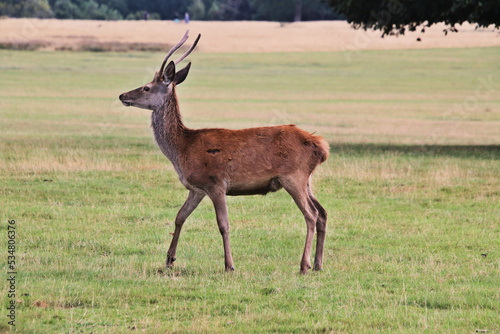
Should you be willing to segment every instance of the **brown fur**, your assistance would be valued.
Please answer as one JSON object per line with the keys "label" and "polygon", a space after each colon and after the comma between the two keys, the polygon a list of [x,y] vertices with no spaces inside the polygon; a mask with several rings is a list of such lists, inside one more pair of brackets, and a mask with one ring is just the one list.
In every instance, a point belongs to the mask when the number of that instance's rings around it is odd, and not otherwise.
{"label": "brown fur", "polygon": [[[311,268],[310,257],[314,232],[318,233],[314,269],[321,270],[327,217],[326,212],[311,192],[310,178],[316,167],[327,159],[329,152],[329,145],[322,137],[313,135],[293,125],[251,128],[239,130],[219,129],[189,129],[183,124],[175,91],[176,85],[181,83],[187,75],[190,65],[175,74],[175,66],[172,61],[167,67],[164,74],[157,73],[153,81],[145,86],[120,95],[120,100],[127,106],[133,106],[153,110],[151,118],[153,131],[157,142],[162,151],[172,163],[178,174],[180,180],[189,191],[188,198],[178,213],[175,222],[175,231],[167,256],[166,265],[173,266],[178,240],[183,223],[207,194],[213,202],[224,246],[226,271],[234,270],[229,241],[229,225],[226,201],[226,195],[243,195],[264,194],[284,188],[292,197],[303,214],[307,225],[306,243],[300,269],[301,273],[306,273]],[[176,79],[176,75],[182,76],[182,80]]]}
{"label": "brown fur", "polygon": [[180,165],[190,186],[203,189],[211,187],[213,183],[224,183],[226,195],[264,194],[277,189],[273,189],[271,180],[277,180],[306,170],[309,176],[318,164],[324,161],[328,155],[327,146],[321,137],[314,136],[298,128],[294,125],[285,125],[281,126],[253,128],[240,130],[217,129],[185,130],[185,140],[183,144]]}

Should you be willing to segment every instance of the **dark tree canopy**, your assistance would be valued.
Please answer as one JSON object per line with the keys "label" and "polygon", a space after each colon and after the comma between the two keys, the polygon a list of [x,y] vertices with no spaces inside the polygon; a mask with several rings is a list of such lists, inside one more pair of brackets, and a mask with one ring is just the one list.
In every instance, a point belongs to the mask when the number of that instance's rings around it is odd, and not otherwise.
{"label": "dark tree canopy", "polygon": [[406,29],[413,31],[420,26],[430,26],[436,23],[443,22],[450,26],[449,30],[456,31],[455,25],[466,22],[475,23],[482,28],[494,24],[497,29],[500,25],[500,0],[384,0],[325,0],[340,14],[345,15],[350,23],[356,28],[370,29],[377,29],[382,31],[383,35],[404,33]]}

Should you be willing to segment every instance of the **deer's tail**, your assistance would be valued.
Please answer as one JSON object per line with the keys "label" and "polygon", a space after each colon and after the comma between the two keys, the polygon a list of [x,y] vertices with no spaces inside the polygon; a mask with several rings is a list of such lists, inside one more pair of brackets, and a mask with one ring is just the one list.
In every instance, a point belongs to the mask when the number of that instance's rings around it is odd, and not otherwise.
{"label": "deer's tail", "polygon": [[322,163],[326,161],[329,155],[329,145],[327,141],[322,137],[321,136],[311,135],[308,141],[313,150],[315,155],[319,158],[319,163]]}
{"label": "deer's tail", "polygon": [[328,143],[323,137],[319,137],[318,140],[318,142],[316,146],[318,147],[318,154],[320,158],[320,163],[322,163],[326,161],[329,155],[330,148]]}
{"label": "deer's tail", "polygon": [[302,131],[302,136],[303,143],[311,149],[314,157],[311,161],[310,159],[312,171],[317,165],[322,163],[326,161],[329,155],[330,148],[328,142],[324,138],[313,133],[309,133]]}

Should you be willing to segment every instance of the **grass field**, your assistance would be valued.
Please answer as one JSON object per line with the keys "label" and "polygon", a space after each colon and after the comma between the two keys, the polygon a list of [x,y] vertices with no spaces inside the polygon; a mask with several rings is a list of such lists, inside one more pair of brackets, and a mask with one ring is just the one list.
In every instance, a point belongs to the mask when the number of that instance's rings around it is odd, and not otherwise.
{"label": "grass field", "polygon": [[[3,271],[7,278],[7,220],[16,220],[16,331],[22,333],[46,333],[317,332],[474,333],[477,329],[499,333],[500,155],[500,48],[373,51],[352,52],[348,62],[344,53],[194,54],[190,76],[178,91],[185,123],[192,128],[221,126],[233,128],[291,123],[324,136],[331,143],[331,156],[315,174],[314,191],[329,214],[324,271],[298,275],[299,265],[305,239],[305,222],[289,196],[283,192],[263,196],[229,198],[232,249],[236,272],[224,274],[222,243],[211,204],[205,199],[184,226],[179,245],[175,270],[165,271],[163,266],[175,216],[187,195],[173,169],[153,142],[148,111],[122,107],[116,96],[149,81],[164,55],[159,53],[93,53],[0,51],[0,189]],[[0,332],[12,330],[5,315],[10,284],[4,278],[0,298],[2,309]]]}

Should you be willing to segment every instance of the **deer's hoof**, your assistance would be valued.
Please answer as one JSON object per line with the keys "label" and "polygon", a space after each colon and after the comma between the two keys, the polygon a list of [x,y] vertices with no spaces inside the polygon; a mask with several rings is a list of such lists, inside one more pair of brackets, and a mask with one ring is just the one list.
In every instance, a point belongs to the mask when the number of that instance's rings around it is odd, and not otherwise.
{"label": "deer's hoof", "polygon": [[226,272],[230,272],[235,271],[235,270],[234,266],[230,266],[232,267],[226,267]]}
{"label": "deer's hoof", "polygon": [[302,274],[306,274],[311,267],[310,265],[304,265],[306,266],[301,266],[300,273]]}
{"label": "deer's hoof", "polygon": [[174,263],[174,261],[177,259],[174,257],[169,257],[168,259],[167,257],[166,266],[168,268],[169,268],[173,267]]}
{"label": "deer's hoof", "polygon": [[323,271],[323,270],[322,266],[316,265],[314,265],[314,271]]}

